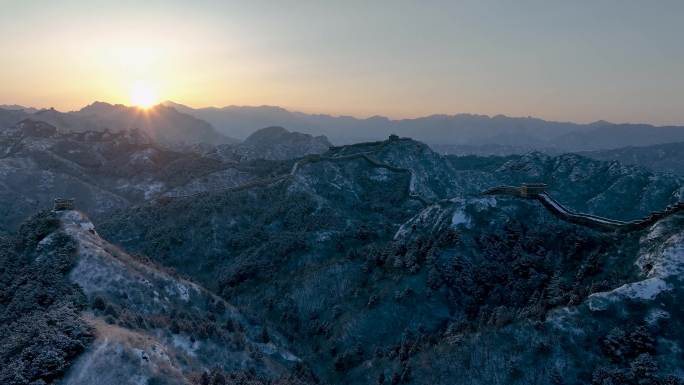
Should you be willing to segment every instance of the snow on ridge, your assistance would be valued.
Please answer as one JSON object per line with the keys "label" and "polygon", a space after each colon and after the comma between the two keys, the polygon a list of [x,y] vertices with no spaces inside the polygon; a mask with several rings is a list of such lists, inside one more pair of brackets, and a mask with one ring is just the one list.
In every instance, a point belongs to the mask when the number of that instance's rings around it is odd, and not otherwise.
{"label": "snow on ridge", "polygon": [[665,223],[652,228],[641,240],[646,243],[646,247],[654,242],[657,246],[652,250],[643,252],[635,263],[642,270],[646,278],[640,281],[625,284],[610,291],[591,294],[587,300],[590,310],[595,311],[605,310],[611,302],[627,299],[646,301],[652,301],[660,294],[674,289],[673,285],[669,282],[671,278],[684,278],[684,233],[677,233],[662,241],[657,241],[663,233]]}
{"label": "snow on ridge", "polygon": [[644,280],[623,285],[613,290],[606,292],[595,293],[590,295],[587,301],[590,310],[595,311],[604,310],[608,307],[609,303],[622,299],[643,300],[654,300],[657,296],[663,292],[672,290],[672,286],[660,278],[655,277]]}

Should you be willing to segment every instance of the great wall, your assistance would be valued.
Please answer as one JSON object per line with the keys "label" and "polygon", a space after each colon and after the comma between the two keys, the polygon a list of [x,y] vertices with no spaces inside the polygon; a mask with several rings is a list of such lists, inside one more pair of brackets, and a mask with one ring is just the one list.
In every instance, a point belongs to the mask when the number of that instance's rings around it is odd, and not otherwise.
{"label": "great wall", "polygon": [[[424,198],[413,192],[411,188],[411,182],[414,178],[413,171],[407,168],[402,168],[383,163],[370,157],[370,155],[380,152],[384,147],[393,142],[404,141],[411,141],[407,138],[402,138],[392,135],[388,140],[373,142],[361,143],[338,147],[332,146],[329,152],[333,152],[333,156],[325,156],[318,154],[308,155],[296,161],[295,162],[288,173],[266,178],[256,180],[245,183],[241,185],[220,190],[215,190],[211,192],[221,191],[225,192],[238,191],[250,188],[269,186],[295,176],[298,170],[304,165],[322,162],[336,162],[359,159],[366,161],[374,167],[379,168],[383,168],[394,172],[407,173],[410,177],[406,193],[407,199],[417,200],[424,205],[429,205],[429,202]],[[361,147],[376,146],[377,148],[367,151],[348,154],[342,154],[347,148]],[[201,193],[177,196],[173,198],[187,198],[200,196],[208,193],[206,191]]]}
{"label": "great wall", "polygon": [[[524,199],[537,200],[554,216],[566,222],[607,232],[630,232],[642,230],[669,216],[684,211],[684,202],[678,202],[665,208],[661,211],[655,211],[642,218],[630,221],[624,221],[602,217],[590,214],[575,212],[565,207],[546,192],[546,185],[541,183],[523,183],[523,186],[498,186],[484,191],[480,195],[505,195]],[[412,189],[413,181],[415,177],[411,169],[393,166],[374,159],[370,155],[378,153],[389,144],[410,139],[391,135],[388,140],[353,144],[339,147],[331,146],[328,152],[329,156],[317,154],[308,155],[294,162],[289,172],[265,178],[253,180],[240,185],[211,192],[221,191],[226,192],[239,191],[251,188],[270,186],[295,176],[300,168],[305,165],[321,162],[336,162],[360,159],[377,168],[383,168],[393,172],[409,174],[409,182],[406,188],[406,198],[418,201],[424,206],[428,206],[432,203],[417,194]],[[192,198],[205,195],[210,192],[201,192],[200,193],[175,196],[164,196],[157,199]],[[348,150],[360,147],[374,147],[372,150],[345,154]]]}
{"label": "great wall", "polygon": [[566,222],[591,228],[601,231],[612,232],[630,232],[642,230],[671,215],[684,211],[684,202],[679,202],[665,208],[664,210],[651,213],[645,217],[636,220],[628,221],[623,221],[601,217],[589,214],[575,212],[566,208],[549,195],[545,190],[545,185],[536,183],[534,184],[524,184],[520,187],[512,186],[500,186],[489,189],[481,193],[484,195],[506,195],[524,199],[530,199],[539,201],[548,211],[556,217]]}

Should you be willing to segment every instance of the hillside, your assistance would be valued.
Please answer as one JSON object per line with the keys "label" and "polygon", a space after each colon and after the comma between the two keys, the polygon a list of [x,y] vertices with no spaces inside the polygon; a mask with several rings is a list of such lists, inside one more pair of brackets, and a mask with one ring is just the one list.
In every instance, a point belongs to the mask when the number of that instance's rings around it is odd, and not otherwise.
{"label": "hillside", "polygon": [[[24,255],[32,258],[29,268],[19,266],[3,291],[2,323],[12,329],[12,339],[0,345],[1,383],[11,385],[50,381],[63,375],[62,384],[180,384],[200,383],[202,374],[216,370],[234,373],[244,373],[245,378],[260,379],[288,378],[295,368],[303,374],[299,359],[283,347],[284,339],[241,315],[234,307],[197,285],[160,269],[149,262],[129,255],[100,238],[91,222],[80,211],[43,212],[19,232]],[[46,330],[28,330],[18,322],[48,322]],[[34,273],[42,287],[21,280]],[[30,333],[45,333],[46,339],[30,340]],[[8,268],[14,265],[4,257],[2,265]],[[41,290],[50,294],[48,306]],[[31,354],[37,349],[43,352],[38,356]],[[4,247],[2,252],[12,252]]]}
{"label": "hillside", "polygon": [[[7,175],[39,175],[79,192],[89,191],[68,181],[78,180],[94,189],[76,199],[77,208],[95,210],[94,224],[80,211],[46,212],[21,226],[7,227],[1,263],[8,278],[0,300],[5,322],[16,337],[2,350],[6,382],[24,384],[38,378],[70,384],[105,383],[209,383],[227,378],[250,384],[521,384],[535,383],[662,384],[681,376],[679,297],[681,291],[682,215],[673,215],[642,231],[620,234],[596,231],[559,220],[534,201],[502,196],[484,197],[481,192],[493,186],[540,180],[549,184],[549,195],[571,209],[623,220],[637,219],[682,199],[683,183],[679,177],[571,154],[553,156],[537,153],[500,157],[442,156],[419,141],[394,136],[382,141],[328,147],[325,151],[283,161],[222,159],[218,154],[165,150],[140,131],[65,133],[46,123],[27,120],[3,132],[1,164]],[[251,142],[284,145],[315,140],[277,128],[261,131]],[[52,338],[32,339],[29,325],[43,322]],[[119,206],[93,205],[89,198],[102,200],[105,193],[123,200]],[[46,364],[31,352],[47,348],[57,364]],[[16,221],[31,208],[5,205]],[[31,197],[41,192],[11,188],[5,193]],[[9,354],[17,349],[27,350],[22,356]]]}
{"label": "hillside", "polygon": [[495,185],[539,181],[547,182],[559,201],[578,210],[598,214],[613,213],[612,200],[619,199],[628,208],[618,211],[620,219],[636,218],[676,201],[682,197],[681,179],[672,175],[656,175],[640,167],[593,160],[577,155],[550,156],[539,153],[490,158],[444,156],[436,153],[423,143],[407,139],[361,143],[342,147],[331,147],[324,137],[315,137],[278,128],[262,129],[242,144],[171,150],[158,144],[141,130],[64,132],[47,123],[28,119],[0,132],[0,196],[4,197],[0,210],[4,215],[0,228],[12,230],[29,214],[49,205],[54,197],[75,197],[82,208],[90,213],[96,221],[113,211],[156,198],[187,196],[204,192],[219,191],[288,175],[295,164],[332,158],[337,161],[364,156],[405,170],[410,176],[411,192],[428,201],[464,196],[477,193]]}
{"label": "hillside", "polygon": [[[677,199],[681,181],[667,177],[656,178],[641,169],[594,161],[578,156],[549,157],[540,155],[483,160],[440,157],[423,144],[405,139],[332,148],[329,152],[300,165],[294,174],[252,187],[148,203],[131,210],[122,210],[100,226],[102,233],[119,244],[198,280],[245,312],[286,336],[295,354],[309,364],[316,375],[328,383],[490,384],[557,383],[589,383],[592,379],[636,381],[645,369],[655,382],[679,373],[676,347],[682,339],[652,315],[662,310],[674,318],[678,293],[681,217],[668,219],[645,232],[628,235],[603,234],[559,221],[534,203],[508,198],[481,198],[475,193],[491,181],[552,180],[556,198],[573,205],[585,201],[583,209],[608,215],[632,216]],[[625,188],[635,182],[645,184],[637,190]]]}
{"label": "hillside", "polygon": [[[44,122],[27,119],[10,128],[0,131],[0,195],[1,199],[0,208],[3,218],[0,222],[0,229],[13,229],[31,213],[50,205],[55,197],[73,197],[77,199],[81,208],[87,211],[95,218],[100,218],[115,209],[126,207],[134,203],[165,195],[187,195],[202,191],[232,187],[262,176],[264,166],[256,162],[245,162],[225,161],[190,151],[174,151],[156,144],[150,137],[140,130],[110,131],[60,132],[56,127]],[[269,171],[278,169],[279,165],[268,165]]]}

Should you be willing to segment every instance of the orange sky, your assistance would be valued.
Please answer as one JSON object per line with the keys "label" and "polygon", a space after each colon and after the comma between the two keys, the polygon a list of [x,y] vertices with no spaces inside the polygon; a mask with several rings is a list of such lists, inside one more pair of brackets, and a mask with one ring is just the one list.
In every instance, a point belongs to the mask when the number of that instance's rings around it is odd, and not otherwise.
{"label": "orange sky", "polygon": [[193,106],[254,105],[277,105],[296,110],[362,116],[412,117],[436,113],[461,113],[502,114],[584,122],[602,119],[620,122],[649,122],[659,124],[684,124],[684,76],[684,51],[681,47],[683,2],[665,1],[645,7],[636,1],[560,4],[532,0],[517,2],[496,1],[424,2],[394,1],[329,3],[284,1],[278,3],[185,1],[112,2],[90,1],[36,2],[5,0],[0,18],[0,50],[3,54],[0,70],[0,103],[75,110],[96,100],[128,104],[144,99],[171,100]]}

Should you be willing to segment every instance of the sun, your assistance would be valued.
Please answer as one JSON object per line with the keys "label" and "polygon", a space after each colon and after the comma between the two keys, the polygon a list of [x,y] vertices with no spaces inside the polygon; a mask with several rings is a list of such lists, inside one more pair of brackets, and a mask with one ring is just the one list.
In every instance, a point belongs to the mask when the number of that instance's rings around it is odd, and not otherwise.
{"label": "sun", "polygon": [[153,88],[147,84],[143,82],[136,82],[131,89],[130,96],[131,104],[138,107],[147,109],[147,108],[151,107],[157,103],[158,99],[157,95]]}

